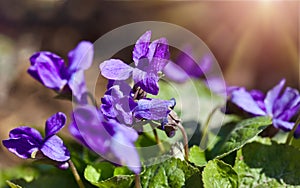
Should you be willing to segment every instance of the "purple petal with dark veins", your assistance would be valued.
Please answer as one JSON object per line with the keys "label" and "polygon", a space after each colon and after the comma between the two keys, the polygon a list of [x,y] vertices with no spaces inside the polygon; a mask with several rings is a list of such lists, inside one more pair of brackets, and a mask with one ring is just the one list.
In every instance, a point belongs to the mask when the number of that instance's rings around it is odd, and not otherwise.
{"label": "purple petal with dark veins", "polygon": [[58,56],[52,53],[48,52],[39,52],[30,57],[31,65],[32,66],[28,69],[28,73],[33,77],[39,81],[48,88],[53,89],[58,91],[62,89],[67,82],[67,80],[62,76],[62,72],[64,72],[66,68],[65,67],[63,59],[62,59]]}
{"label": "purple petal with dark veins", "polygon": [[133,61],[134,61],[136,66],[138,66],[140,58],[141,59],[146,57],[149,49],[148,50],[150,43],[151,35],[151,31],[147,31],[138,39],[134,47],[133,54]]}
{"label": "purple petal with dark veins", "polygon": [[111,59],[101,63],[99,67],[100,67],[101,73],[105,78],[115,80],[125,80],[129,78],[131,76],[133,68],[126,64],[122,61],[117,59]]}
{"label": "purple petal with dark veins", "polygon": [[24,138],[20,137],[22,138],[18,138],[3,140],[2,142],[3,144],[8,150],[16,155],[21,158],[31,158],[31,154],[39,149],[39,145],[38,144],[31,141],[27,138]]}
{"label": "purple petal with dark veins", "polygon": [[163,70],[164,66],[165,67],[169,60],[170,56],[169,48],[167,40],[168,39],[162,38],[159,39],[154,41],[150,44],[149,48],[149,52],[148,56],[147,56],[150,62],[151,70],[156,73],[159,71]]}
{"label": "purple petal with dark veins", "polygon": [[69,160],[70,158],[70,153],[66,147],[63,143],[62,139],[55,135],[52,136],[46,139],[44,143],[40,149],[44,155],[51,159],[55,161],[60,161],[60,162]]}
{"label": "purple petal with dark veins", "polygon": [[66,115],[64,113],[60,112],[57,113],[53,115],[49,118],[47,119],[45,128],[45,132],[46,138],[49,137],[50,137],[57,133],[58,131],[62,129],[66,122]]}
{"label": "purple petal with dark veins", "polygon": [[25,138],[31,140],[33,140],[37,145],[42,143],[43,138],[42,137],[40,133],[35,129],[30,127],[24,126],[20,126],[22,127],[18,127],[10,131],[9,136],[12,139],[21,138]]}
{"label": "purple petal with dark veins", "polygon": [[151,94],[156,95],[158,94],[159,88],[158,82],[159,78],[156,74],[149,72],[142,71],[140,70],[135,68],[133,71],[133,78],[135,85],[140,87],[146,92]]}
{"label": "purple petal with dark veins", "polygon": [[275,100],[277,100],[282,89],[285,83],[285,79],[282,79],[278,84],[269,91],[268,92],[264,101],[266,107],[266,111],[269,115],[273,114],[273,106],[275,102]]}
{"label": "purple petal with dark veins", "polygon": [[255,100],[252,97],[244,88],[241,88],[237,89],[232,92],[232,96],[231,101],[239,107],[243,109],[245,111],[251,113],[255,115],[266,115],[266,112],[265,112],[260,108],[259,107]]}
{"label": "purple petal with dark veins", "polygon": [[300,96],[298,91],[289,87],[287,87],[282,95],[274,102],[273,109],[273,113],[274,117],[282,119],[287,121],[291,119],[297,112],[300,106]]}
{"label": "purple petal with dark veins", "polygon": [[174,105],[174,101],[172,100],[151,99],[150,99],[142,99],[138,101],[138,105],[137,106],[134,110],[134,114],[136,118],[140,119],[155,120],[159,120],[164,118],[167,117],[167,116],[170,111],[169,107],[173,107]]}

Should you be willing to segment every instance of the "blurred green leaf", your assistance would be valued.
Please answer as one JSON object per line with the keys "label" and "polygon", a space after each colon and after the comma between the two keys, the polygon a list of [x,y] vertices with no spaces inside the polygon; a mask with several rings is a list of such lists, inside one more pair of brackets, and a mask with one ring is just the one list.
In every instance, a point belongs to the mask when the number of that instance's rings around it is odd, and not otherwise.
{"label": "blurred green leaf", "polygon": [[9,180],[13,183],[18,185],[22,187],[37,188],[44,188],[63,187],[77,187],[77,185],[72,174],[69,170],[61,170],[52,168],[49,170],[44,172],[40,171],[38,176],[33,180],[29,182],[27,182],[23,179],[19,179]]}
{"label": "blurred green leaf", "polygon": [[85,170],[84,172],[84,176],[86,180],[87,180],[91,183],[94,184],[98,182],[101,176],[101,170],[98,169],[98,170],[91,165],[88,165]]}
{"label": "blurred green leaf", "polygon": [[100,162],[95,164],[89,165],[87,166],[84,172],[84,175],[85,179],[95,186],[103,188],[126,188],[131,186],[134,180],[135,176],[128,168],[124,167],[116,167],[112,164],[108,162]]}
{"label": "blurred green leaf", "polygon": [[244,120],[240,122],[236,125],[229,124],[222,127],[218,135],[217,136],[219,141],[214,146],[211,151],[207,152],[210,154],[208,154],[210,159],[217,158],[221,158],[227,155],[232,152],[237,150],[244,146],[247,143],[251,141],[266,127],[271,124],[272,124],[271,118],[269,117],[254,117],[256,118],[252,118]]}
{"label": "blurred green leaf", "polygon": [[179,159],[173,158],[169,158],[171,159],[166,160],[163,162],[156,161],[157,163],[151,166],[147,167],[146,171],[142,174],[141,179],[142,188],[143,187],[155,188],[168,187],[181,187],[185,185],[192,176],[198,173],[200,174],[199,170],[186,162]]}
{"label": "blurred green leaf", "polygon": [[23,188],[21,186],[17,185],[12,182],[7,180],[6,182],[10,188]]}
{"label": "blurred green leaf", "polygon": [[200,167],[205,166],[207,162],[206,159],[205,152],[201,150],[199,146],[194,145],[194,146],[191,147],[189,153],[189,161]]}
{"label": "blurred green leaf", "polygon": [[230,187],[234,188],[238,187],[238,176],[231,166],[217,159],[213,160],[209,161],[203,171],[202,175],[202,179],[205,188],[228,187]]}
{"label": "blurred green leaf", "polygon": [[279,144],[268,140],[262,143],[256,142],[250,143],[246,145],[238,151],[234,168],[239,175],[240,185],[242,187],[285,187],[300,186],[300,170],[299,172],[300,166],[299,160],[300,158],[300,151],[294,147],[283,144]]}
{"label": "blurred green leaf", "polygon": [[[32,167],[26,166],[19,166],[17,167],[16,167],[8,169],[1,169],[0,172],[0,187],[3,187],[7,185],[6,181],[8,180],[17,179],[24,179],[25,182],[29,182],[31,181],[38,176],[38,171]],[[11,183],[13,183],[12,181]]]}

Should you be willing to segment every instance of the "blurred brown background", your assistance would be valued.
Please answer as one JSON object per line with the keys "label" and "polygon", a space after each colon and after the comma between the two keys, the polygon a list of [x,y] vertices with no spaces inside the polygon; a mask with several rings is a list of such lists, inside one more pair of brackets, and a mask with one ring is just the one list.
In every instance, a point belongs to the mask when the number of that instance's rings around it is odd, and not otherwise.
{"label": "blurred brown background", "polygon": [[[300,3],[296,1],[269,1],[265,0],[249,1],[206,1],[200,2],[166,1],[162,2],[132,1],[128,2],[87,0],[88,1],[70,0],[0,0],[0,134],[0,140],[8,138],[8,133],[11,128],[21,125],[37,126],[43,128],[45,120],[52,114],[59,110],[69,114],[72,105],[66,101],[53,100],[54,92],[50,91],[34,80],[26,73],[29,63],[28,59],[34,51],[45,50],[52,51],[66,58],[67,52],[73,48],[81,39],[94,41],[107,32],[125,24],[140,21],[164,21],[182,26],[199,36],[209,47],[222,68],[226,81],[231,85],[243,85],[249,88],[257,88],[265,91],[278,82],[281,78],[286,77],[288,85],[299,89],[299,11]],[[18,158],[7,152],[0,144],[0,169],[15,164]]]}

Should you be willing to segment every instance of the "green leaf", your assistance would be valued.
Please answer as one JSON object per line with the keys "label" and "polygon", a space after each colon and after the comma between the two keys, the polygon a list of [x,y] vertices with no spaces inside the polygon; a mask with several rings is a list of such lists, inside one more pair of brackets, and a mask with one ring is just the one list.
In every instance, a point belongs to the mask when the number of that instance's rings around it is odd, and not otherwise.
{"label": "green leaf", "polygon": [[189,153],[189,161],[200,167],[205,166],[207,162],[206,160],[205,153],[205,152],[201,150],[199,146],[194,145],[194,146],[191,147]]}
{"label": "green leaf", "polygon": [[90,165],[88,165],[85,170],[84,172],[84,176],[86,180],[87,180],[93,184],[98,182],[101,176],[101,170],[97,170],[97,169]]}
{"label": "green leaf", "polygon": [[6,182],[10,188],[22,188],[22,187],[12,182],[7,180]]}
{"label": "green leaf", "polygon": [[91,165],[88,165],[84,171],[84,175],[85,179],[95,186],[103,188],[125,188],[130,187],[133,182],[135,176],[128,168],[124,167],[116,167],[110,163],[106,162],[102,162]]}
{"label": "green leaf", "polygon": [[267,142],[261,143],[257,142],[253,142],[244,146],[243,148],[238,151],[234,168],[239,175],[240,183],[240,187],[281,187],[300,186],[300,170],[299,172],[300,166],[299,160],[300,158],[300,151],[294,147],[283,144],[278,144],[274,142],[269,143]]}
{"label": "green leaf", "polygon": [[143,187],[155,188],[170,187],[181,187],[185,185],[192,176],[196,174],[200,174],[199,170],[186,162],[179,159],[173,158],[168,159],[162,162],[156,160],[156,164],[149,167],[147,167],[146,171],[142,174],[141,179],[142,188]]}
{"label": "green leaf", "polygon": [[[7,183],[6,184],[6,180],[19,179],[23,179],[27,182],[31,182],[32,180],[38,176],[38,174],[37,170],[31,167],[27,166],[18,166],[18,167],[7,169],[0,169],[0,187],[4,187]],[[13,183],[12,181],[11,183]]]}
{"label": "green leaf", "polygon": [[122,167],[116,167],[114,170],[114,176],[121,175],[134,175],[134,173],[128,169],[129,168],[124,166]]}
{"label": "green leaf", "polygon": [[50,168],[45,171],[39,171],[40,175],[30,182],[27,182],[23,179],[19,179],[9,180],[13,183],[25,188],[29,187],[30,188],[39,188],[43,187],[44,188],[63,187],[77,187],[77,185],[72,174],[69,170],[60,170],[53,167],[54,168]]}
{"label": "green leaf", "polygon": [[[217,143],[213,148],[208,154],[210,159],[217,158],[221,158],[229,154],[234,151],[238,150],[246,144],[253,140],[260,132],[269,125],[272,124],[271,118],[269,117],[254,117],[256,118],[252,118],[244,120],[238,123],[236,126],[229,124],[222,127],[217,137],[218,137],[219,141]],[[226,132],[230,132],[229,134],[224,134],[224,130],[226,130]],[[228,129],[231,129],[231,131],[228,131]]]}
{"label": "green leaf", "polygon": [[225,187],[230,187],[234,188],[238,187],[238,176],[231,166],[217,159],[208,162],[202,173],[202,180],[204,184],[204,187],[208,188]]}

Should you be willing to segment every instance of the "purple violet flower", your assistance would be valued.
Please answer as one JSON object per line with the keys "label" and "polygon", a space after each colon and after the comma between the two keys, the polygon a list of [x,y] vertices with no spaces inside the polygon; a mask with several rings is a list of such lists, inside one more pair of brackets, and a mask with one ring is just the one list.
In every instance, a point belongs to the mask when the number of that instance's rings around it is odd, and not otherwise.
{"label": "purple violet flower", "polygon": [[[94,107],[89,105],[78,107],[74,110],[73,115],[73,121],[70,126],[72,126],[75,133],[75,137],[84,142],[83,143],[96,152],[107,159],[115,163],[126,165],[136,174],[140,173],[141,167],[140,159],[134,144],[138,137],[137,132],[132,128],[122,124],[113,119],[106,119],[101,112]],[[76,129],[78,131],[76,134]]]}
{"label": "purple violet flower", "polygon": [[[239,88],[235,88],[231,90],[231,102],[232,102],[245,111],[250,113],[256,116],[270,116],[273,122],[273,126],[278,129],[282,129],[284,131],[289,131],[294,127],[294,122],[290,122],[290,119],[299,112],[300,108],[300,97],[299,92],[295,89],[288,87],[282,92],[285,82],[284,78],[273,88],[267,92],[266,96],[261,92],[257,90],[253,90],[248,93],[243,87]],[[295,137],[300,137],[300,128],[299,126],[296,132]]]}
{"label": "purple violet flower", "polygon": [[212,65],[212,60],[210,56],[208,55],[203,56],[199,63],[194,61],[192,57],[192,50],[190,47],[186,47],[183,52],[179,54],[179,55],[175,61],[169,61],[169,63],[164,67],[163,72],[167,78],[175,82],[182,83],[186,81],[190,78],[194,78],[198,79],[202,77],[207,72],[208,72]]}
{"label": "purple violet flower", "polygon": [[44,51],[38,52],[32,55],[30,59],[31,65],[28,70],[28,73],[34,78],[43,84],[44,86],[54,90],[62,94],[67,96],[71,94],[76,98],[78,102],[84,102],[86,99],[83,98],[83,94],[87,92],[84,77],[84,70],[88,69],[91,65],[93,60],[93,47],[91,43],[86,41],[78,43],[77,47],[68,53],[69,64],[66,66],[63,59],[55,54],[50,52]]}
{"label": "purple violet flower", "polygon": [[58,112],[50,117],[46,122],[45,131],[45,138],[43,139],[40,133],[36,129],[25,126],[18,127],[10,131],[9,135],[9,139],[2,141],[3,145],[10,151],[18,156],[18,157],[26,159],[29,158],[34,158],[43,159],[47,158],[55,162],[56,165],[60,168],[65,169],[69,167],[68,162],[67,162],[70,158],[70,153],[66,147],[63,143],[62,139],[55,135],[58,131],[62,129],[65,124],[66,120],[66,116],[62,112]]}
{"label": "purple violet flower", "polygon": [[174,98],[170,100],[155,99],[145,98],[146,99],[142,99],[137,102],[138,103],[135,109],[134,108],[134,113],[135,117],[139,119],[154,120],[161,120],[167,117],[173,107],[175,106],[176,102]]}
{"label": "purple violet flower", "polygon": [[108,117],[106,118],[114,119],[123,124],[125,124],[129,125],[133,123],[133,116],[132,112],[133,110],[137,105],[133,98],[133,95],[131,87],[124,81],[119,81],[117,84],[112,86],[107,90],[105,94],[101,100],[102,104],[100,108],[104,116]]}
{"label": "purple violet flower", "polygon": [[125,80],[132,76],[135,86],[142,88],[145,92],[157,95],[159,90],[158,81],[159,79],[158,72],[162,70],[168,62],[170,56],[168,44],[167,39],[163,38],[150,42],[151,36],[151,31],[147,31],[138,39],[136,43],[133,51],[133,55],[134,67],[128,65],[122,61],[117,59],[111,59],[104,62],[100,64],[101,74],[108,79],[117,80]]}

